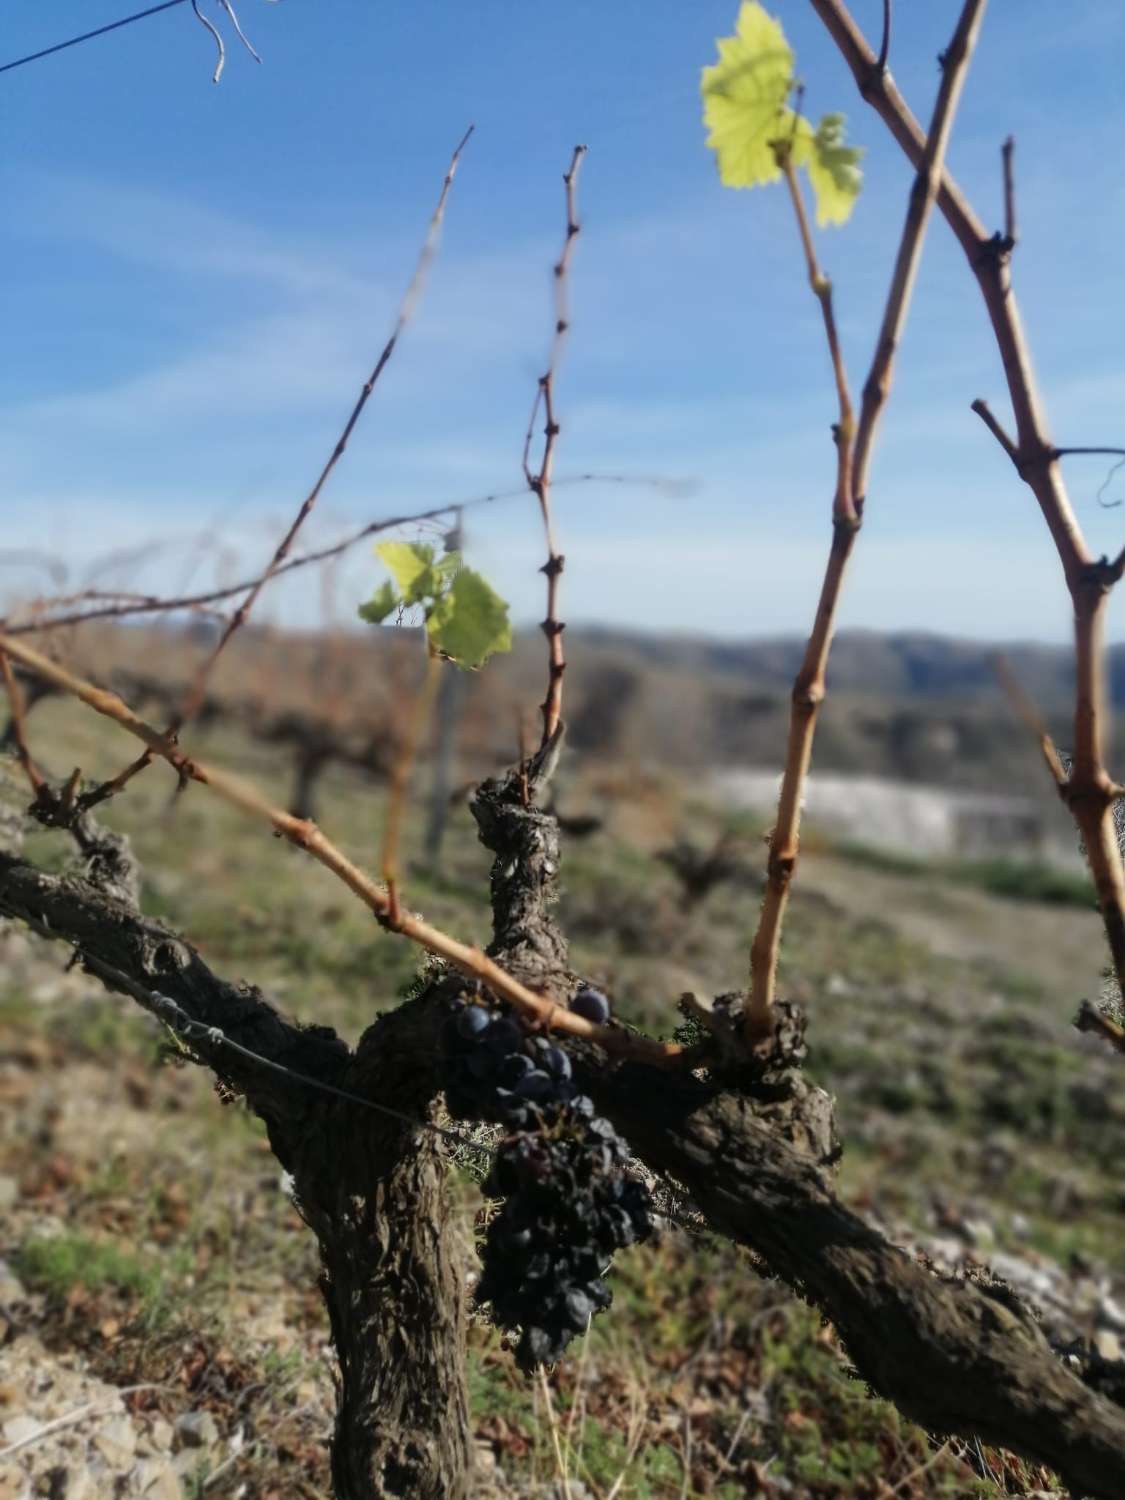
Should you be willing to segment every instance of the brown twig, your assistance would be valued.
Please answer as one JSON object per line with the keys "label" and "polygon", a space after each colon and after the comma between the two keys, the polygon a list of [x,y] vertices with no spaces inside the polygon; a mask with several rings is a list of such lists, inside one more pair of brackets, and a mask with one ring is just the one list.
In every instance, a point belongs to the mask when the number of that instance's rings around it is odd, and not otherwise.
{"label": "brown twig", "polygon": [[428,271],[435,255],[446,204],[460,158],[473,130],[471,125],[454,150],[416,267],[399,309],[393,329],[357,399],[332,452],[277,548],[267,568],[238,607],[219,640],[195,676],[171,732],[175,732],[191,718],[204,694],[208,677],[223,649],[248,616],[262,590],[285,560],[295,539],[345,450],[362,413],[421,297]]}
{"label": "brown twig", "polygon": [[998,679],[1016,714],[1024,723],[1037,742],[1046,765],[1060,790],[1065,787],[1067,778],[1066,771],[1045,721],[1038,709],[1016,676],[1007,658],[1002,654],[997,654],[993,659],[993,667]]}
{"label": "brown twig", "polygon": [[1100,1036],[1118,1051],[1125,1054],[1125,1028],[1099,1010],[1089,1000],[1083,1000],[1072,1024],[1080,1031],[1093,1033]]}
{"label": "brown twig", "polygon": [[891,36],[892,12],[892,0],[883,0],[883,30],[877,66],[880,72],[885,72],[888,61]]}
{"label": "brown twig", "polygon": [[[346,450],[350,437],[418,302],[436,249],[446,203],[461,154],[473,130],[471,126],[454,150],[418,261],[397,315],[394,327],[359,395],[330,456],[274,552],[265,571],[255,579],[224,628],[218,640],[194,674],[180,706],[165,730],[165,739],[172,744],[185,724],[190,721],[203,701],[209,677],[226,646],[246,620],[265,586],[280,570],[300,530],[315,505],[334,468]],[[100,802],[117,793],[152,762],[153,754],[147,752],[116,775],[95,789],[87,796]]]}
{"label": "brown twig", "polygon": [[[1075,615],[1076,687],[1073,767],[1063,794],[1079,828],[1098,895],[1116,976],[1125,991],[1125,874],[1113,824],[1114,785],[1104,766],[1104,619],[1109,590],[1120,575],[1116,564],[1092,555],[1075,517],[1048,430],[1010,276],[1010,255],[1001,236],[989,236],[955,182],[944,173],[937,204],[962,247],[980,287],[1003,364],[1016,424],[1016,442],[999,437],[998,424],[988,423],[1035,496],[1059,556]],[[875,57],[842,0],[811,0],[852,71],[863,97],[879,114],[909,159],[917,166],[926,148],[926,138],[889,75],[878,73]]]}
{"label": "brown twig", "polygon": [[533,725],[530,711],[518,704],[515,709],[518,749],[518,763],[522,805],[528,808],[531,804],[531,791],[529,771],[533,757]]}
{"label": "brown twig", "polygon": [[3,678],[11,715],[11,733],[17,757],[34,793],[38,797],[45,783],[31,756],[27,740],[23,694],[14,674],[8,654],[0,649],[0,674]]}
{"label": "brown twig", "polygon": [[837,483],[833,509],[833,536],[811,636],[793,688],[788,742],[776,823],[770,841],[766,890],[751,950],[751,987],[745,1015],[745,1033],[751,1045],[771,1030],[782,926],[799,851],[801,800],[810,761],[818,713],[826,695],[826,670],[843,578],[861,524],[868,466],[876,428],[890,391],[895,354],[905,320],[930,213],[955,112],[986,0],[966,0],[946,58],[930,134],[911,192],[882,322],[864,392],[859,425],[853,441],[852,411],[832,307],[831,284],[819,269],[796,175],[788,158],[780,161],[794,203],[811,286],[821,305],[837,390],[840,416],[834,433],[837,449]]}
{"label": "brown twig", "polygon": [[[276,807],[251,784],[227,772],[207,765],[188,755],[130,709],[119,696],[80,679],[22,641],[0,634],[0,649],[111,720],[142,741],[153,754],[166,760],[181,777],[207,786],[223,800],[271,826],[281,836],[308,853],[343,882],[385,926],[391,914],[388,893],[352,861],[309,820],[299,818]],[[617,1055],[636,1057],[657,1065],[673,1065],[683,1050],[675,1044],[659,1042],[612,1027],[596,1026],[525,986],[481,950],[458,941],[411,913],[401,912],[394,930],[474,979],[538,1024],[594,1042]]]}
{"label": "brown twig", "polygon": [[[426,670],[421,689],[416,695],[391,774],[381,857],[381,874],[386,885],[389,908],[387,926],[398,928],[401,918],[398,884],[398,853],[408,785],[422,731],[429,717],[442,668],[441,660],[426,638]],[[449,670],[457,670],[450,664]]]}
{"label": "brown twig", "polygon": [[842,352],[835,320],[831,281],[819,268],[810,226],[799,182],[790,158],[786,153],[780,161],[795,213],[806,262],[809,285],[820,304],[837,393],[839,411],[833,434],[837,452],[837,482],[833,508],[833,517],[853,520],[857,518],[851,486],[851,457],[854,434],[854,416]]}
{"label": "brown twig", "polygon": [[865,501],[870,461],[877,429],[893,380],[894,362],[910,305],[925,236],[940,180],[954,119],[983,16],[986,0],[965,4],[948,50],[944,53],[943,73],[924,152],[917,168],[873,361],[864,388],[853,462],[853,492],[860,515]]}
{"label": "brown twig", "polygon": [[14,634],[27,633],[40,629],[50,629],[54,622],[61,626],[82,623],[86,615],[72,615],[42,622],[35,620],[35,614],[39,611],[84,603],[112,604],[121,608],[110,608],[103,617],[95,614],[89,618],[112,617],[116,614],[142,613],[171,608],[187,610],[225,622],[226,616],[222,611],[211,609],[190,595],[166,600],[153,595],[125,590],[109,590],[86,588],[68,595],[40,597],[29,606],[33,616],[27,624],[17,623],[6,627]]}
{"label": "brown twig", "polygon": [[1014,174],[1014,153],[1015,145],[1014,136],[1008,135],[1001,149],[1003,169],[1005,222],[1004,239],[1005,249],[1010,253],[1015,247],[1018,241],[1018,236]]}
{"label": "brown twig", "polygon": [[[192,595],[164,598],[154,595],[131,595],[131,602],[44,619],[39,618],[12,621],[0,619],[0,627],[12,636],[39,633],[101,620],[129,617],[139,614],[194,610],[232,598],[255,587],[257,577]],[[526,496],[527,486],[494,492],[442,504],[420,511],[373,521],[336,543],[287,560],[274,571],[274,578],[311,564],[335,559],[368,537],[390,529],[448,517],[456,511]],[[552,489],[589,483],[643,486],[680,493],[686,488],[684,482],[655,477],[618,474],[585,473],[553,480]],[[40,609],[102,598],[102,591],[86,590],[74,595],[39,601],[34,608]]]}
{"label": "brown twig", "polygon": [[[567,221],[563,249],[553,269],[555,308],[555,324],[546,373],[539,378],[523,449],[523,469],[528,488],[538,497],[549,555],[541,570],[547,578],[547,609],[541,627],[548,641],[549,674],[547,691],[541,709],[543,720],[541,749],[552,739],[561,715],[562,682],[566,664],[562,638],[564,626],[558,617],[558,583],[565,566],[565,558],[558,550],[554,534],[550,499],[555,446],[560,429],[554,405],[555,376],[569,324],[567,289],[569,265],[580,228],[576,203],[577,175],[587,147],[576,145],[570,165],[564,177]],[[531,469],[530,451],[539,410],[544,412],[544,444],[538,472]]]}
{"label": "brown twig", "polygon": [[1018,466],[1020,459],[1017,445],[997,418],[983,398],[977,398],[971,404],[971,410],[979,416],[1013,463]]}
{"label": "brown twig", "polygon": [[806,262],[809,285],[820,304],[838,397],[839,415],[833,432],[837,453],[837,476],[833,510],[833,539],[812,632],[793,692],[787,750],[776,822],[770,839],[766,889],[751,949],[751,993],[745,1010],[746,1037],[753,1043],[769,1032],[772,1024],[775,983],[782,927],[798,853],[802,791],[810,760],[817,711],[824,694],[824,676],[843,574],[859,525],[850,490],[853,413],[834,314],[831,281],[820,271],[800,185],[788,155],[779,159],[794,208]]}

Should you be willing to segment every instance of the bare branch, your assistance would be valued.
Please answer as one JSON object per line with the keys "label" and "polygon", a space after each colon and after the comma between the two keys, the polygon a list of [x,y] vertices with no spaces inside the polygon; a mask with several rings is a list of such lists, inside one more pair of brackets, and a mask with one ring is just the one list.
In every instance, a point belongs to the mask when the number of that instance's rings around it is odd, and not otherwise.
{"label": "bare branch", "polygon": [[811,636],[793,689],[788,742],[776,824],[770,842],[766,890],[751,950],[751,988],[744,1021],[746,1037],[751,1046],[771,1030],[782,925],[799,850],[801,799],[810,761],[818,711],[826,696],[826,670],[843,579],[861,522],[869,457],[878,420],[889,394],[895,354],[907,313],[931,207],[940,181],[945,152],[965,76],[978,33],[985,0],[966,0],[946,60],[929,136],[911,193],[880,332],[867,382],[853,451],[853,415],[833,312],[830,283],[819,268],[797,178],[788,158],[780,159],[796,212],[811,288],[820,301],[837,388],[840,415],[835,434],[837,450],[837,483],[833,511],[833,537]]}
{"label": "bare branch", "polygon": [[220,33],[210,20],[199,10],[198,0],[191,0],[192,8],[197,19],[211,35],[217,47],[217,61],[212,77],[212,84],[219,84],[225,65],[225,47]]}
{"label": "bare branch", "polygon": [[766,889],[750,954],[751,991],[743,1020],[747,1039],[752,1045],[770,1032],[773,1022],[774,995],[782,929],[798,853],[802,794],[811,754],[817,709],[824,695],[824,675],[842,578],[859,524],[850,489],[853,415],[849,389],[835,322],[831,282],[820,270],[799,182],[788,155],[778,157],[787,184],[806,260],[809,285],[820,304],[837,393],[839,417],[833,431],[837,454],[837,478],[833,509],[833,540],[814,625],[793,693],[787,750],[776,821],[770,841]]}
{"label": "bare branch", "polygon": [[226,12],[230,19],[238,37],[244,47],[254,60],[260,64],[262,59],[244,33],[231,0],[218,0],[218,2]]}
{"label": "bare branch", "polygon": [[[547,691],[541,709],[543,720],[541,748],[552,739],[560,718],[563,674],[566,666],[562,637],[564,626],[558,618],[558,585],[566,560],[556,547],[550,501],[555,446],[560,429],[554,403],[555,376],[569,324],[568,301],[568,273],[574,245],[580,231],[576,200],[578,172],[587,147],[575,146],[571,163],[564,177],[567,221],[563,249],[553,269],[555,306],[555,324],[546,373],[539,379],[523,448],[523,466],[526,482],[539,501],[549,557],[541,570],[547,578],[547,610],[541,627],[548,641],[549,674]],[[538,472],[531,471],[530,451],[539,410],[544,412],[544,445]]]}
{"label": "bare branch", "polygon": [[1125,1054],[1125,1028],[1099,1010],[1087,1000],[1084,999],[1072,1024],[1080,1031],[1092,1033],[1100,1036],[1118,1051]]}
{"label": "bare branch", "polygon": [[850,486],[852,442],[854,435],[854,417],[847,377],[835,319],[831,281],[819,267],[801,187],[789,156],[784,154],[780,162],[793,205],[806,262],[809,285],[820,304],[837,393],[839,412],[833,436],[837,450],[837,483],[833,510],[834,518],[856,520],[854,496]]}
{"label": "bare branch", "polygon": [[[221,653],[247,618],[263,588],[276,575],[336,465],[348,446],[348,441],[421,296],[429,267],[435,255],[445,206],[462,151],[473,131],[471,125],[452,155],[414,273],[400,306],[394,328],[361,392],[333,450],[316,481],[278,545],[264,573],[255,580],[226,625],[218,641],[195,673],[180,708],[166,727],[164,738],[172,744],[185,724],[193,717],[205,697],[207,681]],[[91,806],[117,793],[152,762],[152,753],[147,752],[87,795]]]}
{"label": "bare branch", "polygon": [[755,1100],[699,1084],[690,1076],[654,1078],[648,1069],[627,1066],[588,1083],[596,1103],[653,1169],[669,1173],[682,1183],[713,1227],[763,1256],[773,1274],[794,1285],[829,1316],[863,1379],[930,1432],[975,1436],[1055,1467],[1076,1493],[1108,1500],[1125,1493],[1125,1410],[1089,1389],[1052,1351],[1033,1317],[1003,1287],[937,1276],[838,1201],[829,1175],[808,1155],[794,1148]]}
{"label": "bare branch", "polygon": [[[0,625],[10,636],[39,633],[106,619],[124,618],[146,613],[168,613],[181,610],[204,611],[206,606],[226,600],[253,589],[259,578],[253,578],[196,594],[165,598],[154,595],[133,595],[89,589],[73,595],[37,601],[36,610],[107,598],[122,602],[91,610],[20,620],[0,620]],[[302,567],[337,558],[370,536],[390,529],[431,521],[441,521],[458,511],[526,496],[526,485],[516,489],[498,491],[448,502],[424,510],[372,521],[337,543],[288,559],[273,572],[274,579]],[[597,483],[650,488],[679,496],[692,492],[690,482],[657,477],[590,472],[553,480],[552,488]]]}
{"label": "bare branch", "polygon": [[193,680],[180,711],[167,733],[176,733],[190,720],[203,696],[210,673],[229,640],[245,621],[263,588],[274,576],[287,557],[296,537],[319,497],[333,470],[345,451],[352,433],[383,371],[391,359],[398,341],[414,312],[422,293],[429,268],[435,255],[446,203],[462,152],[472,133],[471,126],[454,150],[415,270],[400,307],[393,330],[362,390],[335,446],[316,481],[276,549],[266,570],[253,585]]}
{"label": "bare branch", "polygon": [[994,670],[1016,714],[1024,723],[1036,740],[1048,769],[1060,791],[1067,785],[1067,774],[1052,737],[1041,714],[1019,681],[1006,657],[999,653],[993,660]]}
{"label": "bare branch", "polygon": [[857,510],[862,514],[872,449],[877,428],[893,379],[894,361],[906,319],[930,215],[940,180],[952,126],[983,16],[985,0],[965,5],[949,47],[943,55],[943,74],[927,138],[908,203],[907,212],[872,365],[864,389],[853,463],[853,488]]}
{"label": "bare branch", "polygon": [[1018,235],[1013,161],[1015,145],[1014,137],[1009,134],[1002,146],[1002,156],[1004,187],[1004,201],[1005,217],[1004,246],[1009,253],[1014,249],[1018,241]]}
{"label": "bare branch", "polygon": [[426,639],[426,669],[422,687],[416,695],[392,771],[386,812],[381,863],[381,873],[387,888],[388,910],[387,925],[393,929],[400,924],[402,914],[399,902],[398,853],[408,786],[422,730],[429,717],[442,668],[441,659]]}
{"label": "bare branch", "polygon": [[[219,1025],[225,1034],[273,1062],[310,1072],[327,1082],[338,1079],[349,1061],[348,1048],[326,1028],[304,1029],[287,1020],[258,990],[219,979],[194,949],[131,904],[72,876],[46,874],[19,860],[0,853],[0,914],[21,920],[45,937],[66,940],[109,987],[121,991],[120,974],[173,998],[193,1020],[206,1028]],[[247,1094],[257,1112],[276,1120],[291,1112],[293,1092],[276,1074],[248,1064],[227,1049],[209,1048],[205,1038],[195,1049],[225,1082]]]}
{"label": "bare branch", "polygon": [[[1125,874],[1112,820],[1114,785],[1104,766],[1104,625],[1107,594],[1125,566],[1125,552],[1117,562],[1094,558],[1082,534],[1069,498],[1045,420],[1010,275],[1010,256],[1001,236],[989,236],[955,183],[944,173],[937,202],[967,257],[980,288],[1000,352],[1016,423],[1017,438],[1014,444],[977,402],[974,407],[997,436],[1035,496],[1059,555],[1074,612],[1077,686],[1074,725],[1074,762],[1064,795],[1077,823],[1094,879],[1118,982],[1125,991]],[[862,95],[881,117],[917,169],[925,156],[926,138],[888,74],[879,72],[875,57],[842,0],[810,0],[852,71]]]}
{"label": "bare branch", "polygon": [[892,13],[892,0],[883,0],[883,29],[878,61],[877,65],[880,72],[885,72],[887,67],[891,37]]}
{"label": "bare branch", "polygon": [[[210,767],[191,757],[132,711],[118,696],[78,678],[21,641],[0,634],[0,649],[124,728],[172,766],[181,778],[209,786],[220,798],[273,827],[278,834],[305,851],[341,880],[373,913],[383,926],[391,926],[391,904],[387,891],[345,856],[311,821],[291,815],[272,805],[253,785],[225,771]],[[456,969],[479,982],[537,1024],[596,1042],[614,1054],[640,1057],[658,1065],[674,1063],[683,1050],[676,1045],[660,1043],[611,1027],[598,1027],[529,989],[476,947],[459,942],[411,913],[402,912],[392,929],[451,964]]]}
{"label": "bare branch", "polygon": [[36,797],[44,785],[44,779],[33,761],[27,741],[24,702],[22,691],[13,671],[7,652],[0,650],[0,669],[10,708],[10,730],[17,757]]}
{"label": "bare branch", "polygon": [[971,409],[979,416],[1002,447],[1018,470],[1020,462],[1019,450],[1015,442],[992,412],[984,398],[977,398],[971,404]]}
{"label": "bare branch", "polygon": [[1119,508],[1123,503],[1122,499],[1107,501],[1102,498],[1115,476],[1125,464],[1125,457],[1111,467],[1096,494],[1097,503],[1104,508]]}

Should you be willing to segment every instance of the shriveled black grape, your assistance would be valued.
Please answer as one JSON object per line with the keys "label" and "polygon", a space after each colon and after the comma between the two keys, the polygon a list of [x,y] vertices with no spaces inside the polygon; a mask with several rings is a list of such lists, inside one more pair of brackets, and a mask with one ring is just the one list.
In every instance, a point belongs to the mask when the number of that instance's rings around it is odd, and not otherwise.
{"label": "shriveled black grape", "polygon": [[[596,1114],[592,1100],[576,1091],[570,1057],[562,1047],[541,1036],[532,1036],[513,1016],[473,1003],[458,1008],[441,1030],[441,1060],[447,1105],[453,1115],[498,1121],[509,1133],[498,1148],[484,1189],[504,1204],[489,1223],[482,1254],[482,1274],[474,1295],[499,1327],[518,1335],[515,1359],[525,1370],[557,1361],[594,1314],[607,1308],[612,1296],[603,1279],[615,1251],[647,1237],[653,1228],[649,1196],[643,1184],[625,1176],[628,1155],[611,1122]],[[572,1009],[600,1025],[609,1019],[609,1003],[599,990],[584,989],[577,995]]]}
{"label": "shriveled black grape", "polygon": [[570,1004],[570,1009],[576,1014],[597,1025],[605,1025],[609,1020],[611,1011],[609,1000],[602,991],[589,986],[584,986],[577,991]]}
{"label": "shriveled black grape", "polygon": [[480,1304],[491,1304],[493,1320],[505,1330],[522,1330],[515,1352],[518,1364],[527,1369],[559,1360],[571,1340],[585,1329],[591,1317],[608,1306],[612,1297],[602,1278],[615,1250],[647,1237],[653,1229],[646,1189],[623,1176],[628,1154],[606,1121],[573,1106],[589,1102],[581,1098],[539,1111],[540,1130],[518,1134],[501,1143],[485,1189],[505,1202],[488,1227],[483,1254],[484,1270],[475,1296]]}
{"label": "shriveled black grape", "polygon": [[558,1080],[569,1080],[572,1075],[572,1067],[569,1056],[563,1049],[553,1044],[548,1044],[541,1051],[540,1062],[541,1066]]}
{"label": "shriveled black grape", "polygon": [[481,1035],[490,1026],[491,1020],[489,1012],[479,1005],[469,1005],[461,1009],[456,1019],[456,1030],[461,1037],[470,1040]]}

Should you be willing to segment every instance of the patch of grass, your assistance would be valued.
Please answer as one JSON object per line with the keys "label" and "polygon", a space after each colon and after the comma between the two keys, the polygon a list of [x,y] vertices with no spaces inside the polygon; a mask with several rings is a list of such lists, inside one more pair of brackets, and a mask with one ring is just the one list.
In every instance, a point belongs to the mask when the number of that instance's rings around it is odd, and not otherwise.
{"label": "patch of grass", "polygon": [[1091,881],[1086,875],[1039,862],[997,857],[979,860],[922,859],[908,853],[846,840],[832,845],[832,852],[851,863],[873,871],[909,878],[936,876],[952,884],[966,886],[1008,899],[1079,908],[1088,910],[1097,907]]}
{"label": "patch of grass", "polygon": [[77,1288],[92,1295],[109,1291],[124,1297],[136,1308],[136,1321],[152,1329],[171,1318],[173,1286],[177,1273],[183,1270],[179,1257],[173,1254],[158,1263],[125,1250],[111,1240],[98,1239],[83,1233],[66,1233],[55,1236],[34,1236],[18,1247],[14,1259],[17,1274],[31,1287],[55,1301],[66,1301]]}
{"label": "patch of grass", "polygon": [[608,1428],[595,1419],[587,1419],[583,1429],[581,1451],[576,1454],[574,1466],[581,1480],[593,1482],[599,1493],[604,1493],[618,1482],[623,1472],[627,1475],[626,1484],[619,1486],[619,1491],[638,1500],[653,1500],[680,1494],[684,1475],[683,1462],[673,1447],[661,1445],[647,1445],[631,1456],[627,1434],[616,1428]]}
{"label": "patch of grass", "polygon": [[1096,908],[1096,900],[1092,884],[1087,876],[1036,862],[1026,862],[996,858],[947,866],[945,872],[949,880],[962,882],[989,893],[1010,899],[1073,907],[1089,910]]}
{"label": "patch of grass", "polygon": [[934,1454],[927,1434],[904,1419],[890,1403],[872,1395],[848,1373],[833,1345],[819,1330],[817,1313],[805,1306],[793,1307],[782,1337],[766,1332],[762,1379],[776,1391],[766,1450],[776,1456],[775,1471],[807,1486],[806,1494],[820,1498],[885,1493],[925,1466],[928,1474],[926,1493],[963,1497],[993,1497],[1004,1493],[985,1481],[972,1477],[953,1455]]}
{"label": "patch of grass", "polygon": [[832,852],[851,863],[877,872],[905,876],[922,876],[933,872],[936,864],[906,853],[851,840],[844,840],[832,845]]}

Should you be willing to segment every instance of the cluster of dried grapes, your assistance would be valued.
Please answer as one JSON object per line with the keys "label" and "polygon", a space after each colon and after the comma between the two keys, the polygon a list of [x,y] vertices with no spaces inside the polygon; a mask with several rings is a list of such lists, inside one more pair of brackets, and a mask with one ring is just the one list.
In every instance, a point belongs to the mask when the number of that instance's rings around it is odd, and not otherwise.
{"label": "cluster of dried grapes", "polygon": [[[542,1036],[533,1036],[512,1016],[471,1003],[458,1007],[444,1027],[442,1059],[447,1102],[453,1115],[498,1121],[510,1131],[499,1146],[484,1190],[504,1204],[488,1226],[483,1252],[483,1273],[475,1295],[480,1305],[490,1304],[496,1326],[519,1334],[515,1358],[525,1370],[557,1361],[571,1340],[612,1300],[604,1279],[615,1251],[647,1237],[654,1227],[648,1189],[626,1174],[628,1152],[609,1121],[596,1116],[592,1100],[577,1091],[567,1053]],[[571,1009],[599,1025],[609,1020],[609,1003],[599,991],[585,987],[575,996]]]}

